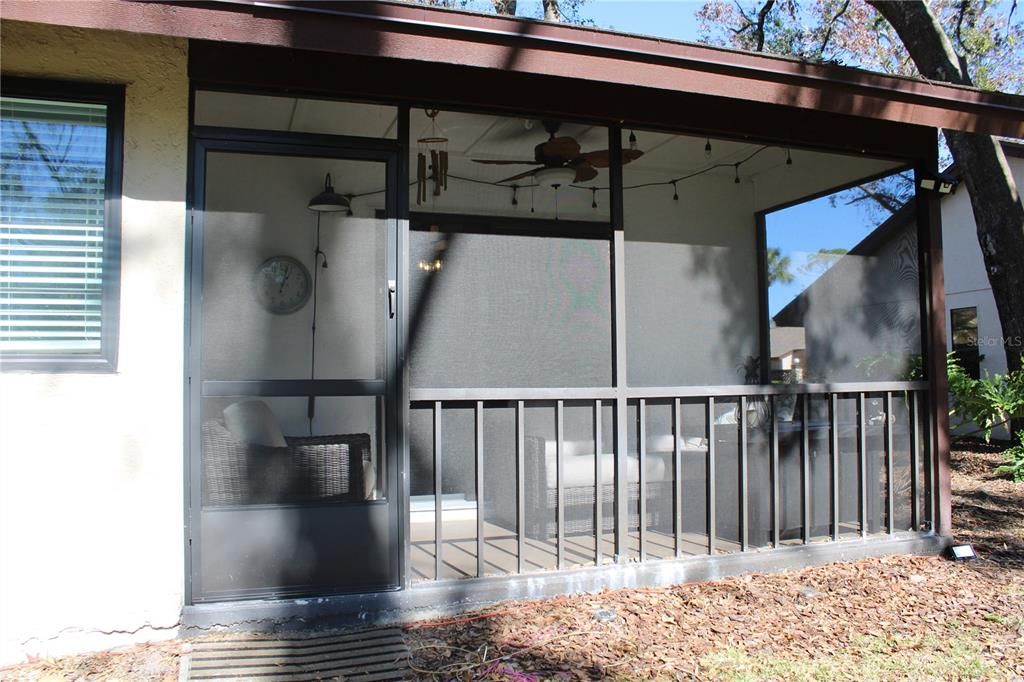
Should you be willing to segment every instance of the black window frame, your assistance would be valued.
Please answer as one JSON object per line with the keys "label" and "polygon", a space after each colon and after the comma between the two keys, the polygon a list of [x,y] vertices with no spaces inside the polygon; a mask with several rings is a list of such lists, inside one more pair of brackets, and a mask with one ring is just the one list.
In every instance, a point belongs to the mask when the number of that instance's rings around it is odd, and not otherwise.
{"label": "black window frame", "polygon": [[100,351],[87,353],[51,352],[29,353],[0,353],[0,369],[4,372],[77,373],[113,373],[117,368],[119,337],[121,270],[121,206],[123,173],[125,85],[17,77],[4,75],[2,91],[4,96],[99,104],[106,105],[106,145],[101,314]]}
{"label": "black window frame", "polygon": [[[950,348],[958,362],[970,378],[981,379],[981,362],[983,358],[980,351],[980,340],[978,332],[978,326],[979,318],[977,305],[969,306],[949,307],[950,325]],[[975,344],[957,344],[956,337],[958,327],[956,317],[963,311],[973,311]]]}

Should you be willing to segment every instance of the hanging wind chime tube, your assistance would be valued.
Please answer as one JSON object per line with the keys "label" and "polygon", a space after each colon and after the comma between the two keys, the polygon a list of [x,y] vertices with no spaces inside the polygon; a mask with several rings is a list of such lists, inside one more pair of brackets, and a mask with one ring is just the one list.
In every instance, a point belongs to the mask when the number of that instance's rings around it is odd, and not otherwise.
{"label": "hanging wind chime tube", "polygon": [[[417,157],[417,206],[427,201],[427,180],[433,180],[433,188],[432,195],[436,197],[448,189],[448,154],[447,147],[448,139],[443,133],[443,129],[439,134],[437,120],[440,111],[436,109],[424,109],[425,114],[430,120],[430,131],[420,137],[417,141],[420,147]],[[429,170],[427,157],[429,153]]]}

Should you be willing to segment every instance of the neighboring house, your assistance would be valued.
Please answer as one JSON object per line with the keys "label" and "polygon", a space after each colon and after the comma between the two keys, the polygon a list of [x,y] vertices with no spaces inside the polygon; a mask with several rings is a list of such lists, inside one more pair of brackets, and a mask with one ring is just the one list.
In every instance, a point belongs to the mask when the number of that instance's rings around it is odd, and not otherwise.
{"label": "neighboring house", "polygon": [[[976,377],[988,374],[1006,374],[1007,361],[1000,321],[981,253],[970,198],[965,186],[961,184],[959,191],[942,199],[943,247],[946,254],[944,265],[945,269],[946,318],[948,350],[956,350],[969,373]],[[1024,185],[1024,145],[1016,142],[1004,141],[1002,146],[1011,172],[1019,189]],[[1008,429],[1000,428],[993,432],[994,438],[1008,438]],[[1017,342],[1018,352],[1024,352],[1024,342]]]}
{"label": "neighboring house", "polygon": [[[2,208],[0,218],[0,540],[8,551],[0,568],[0,660],[71,651],[219,626],[241,628],[376,622],[448,612],[495,600],[684,581],[883,553],[940,552],[952,539],[944,383],[945,326],[940,243],[939,197],[910,183],[919,209],[861,262],[814,313],[800,383],[772,384],[773,361],[797,352],[772,353],[764,224],[790,208],[778,229],[796,246],[838,229],[811,211],[817,198],[872,179],[934,174],[938,127],[1024,136],[1023,98],[759,55],[573,27],[394,3],[36,2],[3,1]],[[910,357],[924,357],[919,373],[905,371]]]}

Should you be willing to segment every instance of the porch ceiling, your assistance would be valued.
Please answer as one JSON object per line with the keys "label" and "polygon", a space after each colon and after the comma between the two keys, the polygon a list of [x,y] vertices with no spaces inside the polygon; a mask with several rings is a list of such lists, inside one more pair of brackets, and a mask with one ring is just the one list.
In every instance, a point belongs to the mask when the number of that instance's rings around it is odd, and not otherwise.
{"label": "porch ceiling", "polygon": [[[435,69],[438,64],[579,81],[665,93],[699,95],[810,112],[828,112],[866,119],[1024,137],[1024,98],[914,80],[889,77],[847,68],[809,64],[787,59],[561,25],[384,2],[349,3],[259,2],[243,0],[180,4],[115,0],[40,3],[29,0],[6,0],[0,10],[2,18],[82,27],[149,33],[222,42],[243,43],[426,63]],[[571,110],[571,103],[543,100],[526,103],[524,108],[538,111]]]}

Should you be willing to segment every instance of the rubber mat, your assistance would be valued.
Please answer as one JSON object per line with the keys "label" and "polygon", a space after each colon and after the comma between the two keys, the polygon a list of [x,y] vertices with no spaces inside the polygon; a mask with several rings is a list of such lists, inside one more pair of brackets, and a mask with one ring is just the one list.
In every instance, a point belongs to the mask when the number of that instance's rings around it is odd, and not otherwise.
{"label": "rubber mat", "polygon": [[410,653],[401,630],[396,627],[317,636],[290,638],[241,637],[197,642],[183,664],[182,679],[199,681],[212,680],[258,680],[262,682],[297,682],[307,680],[343,680],[347,682],[363,682],[411,679]]}

